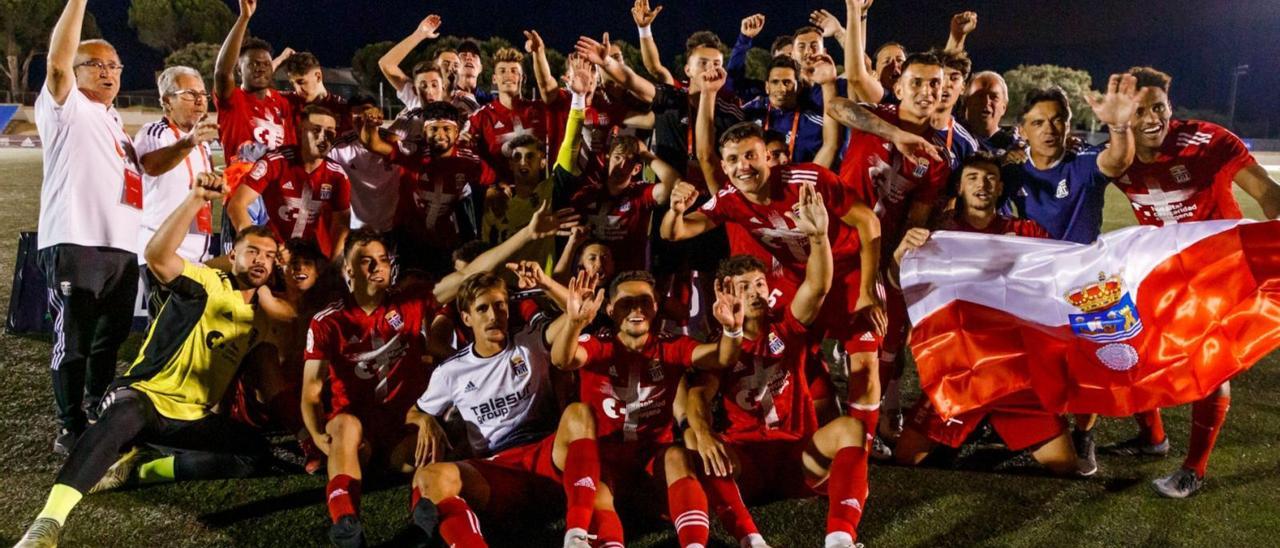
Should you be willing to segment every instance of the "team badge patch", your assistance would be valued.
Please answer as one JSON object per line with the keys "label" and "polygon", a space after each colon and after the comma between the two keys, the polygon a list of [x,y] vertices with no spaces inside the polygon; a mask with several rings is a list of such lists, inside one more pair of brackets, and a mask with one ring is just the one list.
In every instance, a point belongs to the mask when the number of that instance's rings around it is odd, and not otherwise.
{"label": "team badge patch", "polygon": [[320,200],[329,200],[331,197],[333,188],[331,184],[322,184],[320,190]]}
{"label": "team badge patch", "polygon": [[1170,168],[1170,174],[1178,184],[1188,184],[1191,180],[1191,175],[1185,166],[1181,165],[1175,165]]}
{"label": "team badge patch", "polygon": [[385,316],[387,323],[394,329],[398,331],[403,328],[404,323],[402,318],[398,311],[393,310],[388,312]]}
{"label": "team badge patch", "polygon": [[67,281],[63,281],[59,283],[59,288],[62,295],[67,297],[71,296],[72,292],[72,286],[71,282]]}
{"label": "team badge patch", "polygon": [[770,332],[768,336],[768,345],[770,353],[776,356],[782,354],[785,348],[785,343],[775,334],[777,333]]}
{"label": "team badge patch", "polygon": [[249,175],[250,179],[260,179],[266,174],[268,167],[266,162],[260,160],[255,163]]}
{"label": "team badge patch", "polygon": [[512,369],[515,375],[520,376],[524,376],[528,374],[528,366],[522,356],[517,355],[512,357],[511,363]]}
{"label": "team badge patch", "polygon": [[913,172],[913,178],[921,178],[928,174],[929,165],[928,162],[921,162],[915,165]]}
{"label": "team badge patch", "polygon": [[1097,351],[1097,356],[1108,368],[1118,371],[1129,370],[1138,363],[1138,352],[1130,345],[1122,342],[1136,336],[1143,329],[1137,308],[1119,275],[1099,273],[1097,282],[1068,291],[1064,296],[1068,303],[1083,313],[1067,315],[1073,333],[1085,339],[1106,345]]}
{"label": "team badge patch", "polygon": [[1068,197],[1069,193],[1069,187],[1066,179],[1062,179],[1058,184],[1056,188],[1055,194],[1055,198],[1059,199],[1063,199]]}
{"label": "team badge patch", "polygon": [[652,360],[649,365],[649,374],[652,382],[660,382],[664,380],[664,375],[661,363],[656,360]]}

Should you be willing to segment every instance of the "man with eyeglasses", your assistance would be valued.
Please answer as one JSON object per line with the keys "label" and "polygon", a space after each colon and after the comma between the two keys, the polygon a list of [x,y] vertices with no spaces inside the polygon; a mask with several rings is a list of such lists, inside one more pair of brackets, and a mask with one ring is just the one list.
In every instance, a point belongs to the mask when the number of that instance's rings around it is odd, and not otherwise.
{"label": "man with eyeglasses", "polygon": [[54,452],[66,456],[79,437],[115,375],[117,351],[128,334],[138,282],[138,228],[142,218],[143,184],[133,143],[123,129],[119,114],[112,105],[119,89],[123,67],[114,46],[103,40],[80,40],[87,0],[69,0],[51,34],[46,82],[35,104],[37,128],[44,144],[38,235],[38,258],[47,282],[54,333],[51,361],[53,389],[61,428],[54,442]]}
{"label": "man with eyeglasses", "polygon": [[[207,118],[209,97],[200,73],[191,67],[173,66],[164,70],[156,80],[165,116],[142,127],[134,137],[135,149],[142,169],[143,203],[142,223],[137,238],[139,248],[144,248],[166,217],[180,206],[199,176],[213,171],[210,143],[218,138],[218,125]],[[209,246],[212,233],[212,209],[209,203],[197,213],[178,249],[178,254],[190,263],[202,263],[210,257]],[[148,314],[153,320],[169,292],[144,268],[142,281],[146,289]],[[145,265],[145,259],[139,255],[139,265]]]}

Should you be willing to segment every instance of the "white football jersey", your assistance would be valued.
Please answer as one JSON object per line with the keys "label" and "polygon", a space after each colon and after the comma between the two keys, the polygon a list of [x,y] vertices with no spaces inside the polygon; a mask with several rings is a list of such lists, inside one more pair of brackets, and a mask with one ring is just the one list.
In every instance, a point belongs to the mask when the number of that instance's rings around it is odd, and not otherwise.
{"label": "white football jersey", "polygon": [[550,380],[550,349],[545,340],[545,330],[550,320],[539,315],[529,325],[512,336],[506,348],[494,356],[484,358],[476,355],[473,343],[434,369],[426,391],[416,403],[420,411],[440,417],[453,406],[467,424],[468,439],[475,457],[486,457],[504,449],[540,440],[555,431],[559,419],[555,393]]}

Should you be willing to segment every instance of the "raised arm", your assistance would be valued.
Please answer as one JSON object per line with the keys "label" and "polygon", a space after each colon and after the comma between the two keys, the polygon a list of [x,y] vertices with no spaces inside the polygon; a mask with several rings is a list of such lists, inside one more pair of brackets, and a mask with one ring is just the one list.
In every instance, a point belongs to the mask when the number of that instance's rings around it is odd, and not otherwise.
{"label": "raised arm", "polygon": [[969,34],[976,30],[978,19],[977,13],[971,11],[966,11],[953,15],[951,20],[949,37],[945,49],[947,51],[964,51],[966,39]]}
{"label": "raised arm", "polygon": [[652,35],[651,24],[664,7],[660,6],[651,9],[648,0],[636,0],[631,11],[633,20],[637,26],[639,46],[643,64],[649,73],[663,83],[674,86],[675,80],[671,72],[662,65],[658,48],[655,40]]}
{"label": "raised arm", "polygon": [[943,161],[938,148],[922,137],[905,131],[887,122],[863,106],[847,98],[837,97],[826,105],[826,114],[844,126],[880,137],[894,144],[898,151],[915,163],[926,162],[931,159],[935,161]]}
{"label": "raised arm", "polygon": [[870,0],[846,0],[846,10],[847,20],[845,41],[847,45],[844,62],[846,77],[848,81],[850,98],[875,104],[882,100],[886,92],[878,78],[867,69],[865,60],[866,56],[866,24]]}
{"label": "raised arm", "polygon": [[740,83],[746,79],[747,59],[749,52],[753,45],[754,39],[762,30],[766,20],[765,15],[757,13],[742,19],[740,23],[740,33],[732,49],[729,57],[724,67],[728,75],[727,87],[732,90],[735,83]]}
{"label": "raised arm", "polygon": [[713,305],[713,315],[724,331],[718,342],[701,344],[695,348],[691,361],[695,368],[705,370],[729,368],[738,362],[741,354],[745,308],[740,291],[728,278],[715,280],[714,287],[716,299]]}
{"label": "raised arm", "polygon": [[570,283],[565,312],[557,321],[563,321],[563,324],[552,337],[551,352],[551,364],[560,370],[576,370],[585,365],[589,356],[586,350],[579,346],[579,337],[583,331],[595,318],[604,300],[604,289],[594,289],[594,284],[588,281],[585,273],[579,273]]}
{"label": "raised arm", "polygon": [[247,33],[248,24],[256,9],[258,0],[239,0],[240,14],[225,38],[217,56],[215,64],[213,85],[215,98],[226,100],[236,87],[235,78],[235,71],[240,53],[241,45]]}
{"label": "raised arm", "polygon": [[558,94],[559,86],[554,77],[546,53],[545,45],[537,30],[527,30],[523,32],[526,38],[525,51],[531,55],[534,75],[541,98],[544,102],[550,104],[558,100]]}
{"label": "raised arm", "polygon": [[276,57],[272,59],[272,72],[277,71],[281,65],[296,53],[291,47],[285,47]]}
{"label": "raised arm", "polygon": [[58,106],[64,104],[71,90],[76,84],[74,61],[80,43],[87,0],[69,0],[52,30],[47,61],[46,86]]}
{"label": "raised arm", "polygon": [[245,184],[240,184],[232,195],[229,201],[226,205],[226,210],[228,218],[232,224],[232,227],[236,232],[254,223],[248,210],[250,206],[261,194],[249,185]]}
{"label": "raised arm", "polygon": [[798,230],[808,237],[810,249],[805,271],[805,277],[790,305],[792,316],[803,325],[810,325],[816,319],[827,294],[831,290],[833,275],[833,257],[828,235],[828,214],[823,198],[810,183],[801,187],[798,205],[795,212],[786,214],[796,225]]}
{"label": "raised arm", "polygon": [[582,143],[582,127],[585,119],[586,95],[592,84],[590,79],[596,77],[590,61],[581,57],[575,57],[571,62],[574,69],[569,85],[572,94],[571,99],[571,106],[565,129],[564,138],[557,156],[556,166],[574,175],[580,174],[577,161],[578,153]]}
{"label": "raised arm", "polygon": [[723,68],[712,68],[700,74],[702,91],[699,95],[698,109],[694,131],[696,156],[708,189],[713,194],[720,190],[720,161],[715,142],[716,131],[715,124],[716,103],[717,93],[726,84],[727,74]]}
{"label": "raised arm", "polygon": [[438,30],[443,21],[438,15],[432,14],[423,19],[411,34],[400,41],[378,60],[378,65],[383,75],[396,91],[413,82],[412,78],[404,73],[400,66],[404,59],[422,42],[429,39],[436,39],[439,35]]}
{"label": "raised arm", "polygon": [[670,241],[678,241],[695,237],[714,228],[716,224],[700,211],[686,212],[692,206],[698,195],[697,189],[687,182],[681,181],[671,190],[670,207],[663,217],[660,227],[660,236],[664,239]]}
{"label": "raised arm", "polygon": [[846,44],[847,39],[847,32],[843,25],[841,25],[840,20],[831,13],[825,9],[818,9],[810,13],[810,23],[822,30],[822,34],[823,38],[833,38],[843,51],[847,52],[848,48]]}
{"label": "raised arm", "polygon": [[445,303],[453,300],[463,281],[474,274],[492,271],[501,266],[512,256],[530,242],[553,236],[562,231],[566,231],[578,223],[578,216],[570,210],[550,211],[548,202],[544,201],[532,217],[528,224],[505,241],[483,253],[461,270],[451,273],[434,286],[433,292],[438,302]]}
{"label": "raised arm", "polygon": [[[195,126],[192,131],[168,146],[153,150],[141,156],[139,161],[145,174],[152,176],[159,176],[175,168],[187,158],[192,149],[218,139],[218,126],[216,122],[208,119],[207,113]],[[175,97],[173,100],[180,100]]]}
{"label": "raised arm", "polygon": [[657,177],[657,181],[653,184],[652,195],[655,202],[659,204],[666,205],[669,201],[672,190],[682,179],[682,173],[669,164],[648,151],[643,151],[644,159]]}
{"label": "raised arm", "polygon": [[582,35],[575,46],[576,52],[592,63],[600,67],[611,78],[616,81],[631,93],[641,100],[647,103],[652,102],[656,94],[656,89],[653,83],[637,74],[624,64],[609,56],[608,52],[610,43],[608,33],[604,33],[602,42],[598,42],[591,38]]}
{"label": "raised arm", "polygon": [[191,223],[209,201],[221,198],[225,192],[225,186],[222,176],[214,173],[203,173],[198,176],[195,184],[182,204],[168,216],[147,244],[144,253],[148,268],[162,284],[168,284],[181,275],[186,262],[177,253],[186,236]]}
{"label": "raised arm", "polygon": [[1110,135],[1110,140],[1107,146],[1097,157],[1097,165],[1100,171],[1109,178],[1119,178],[1134,161],[1135,149],[1134,135],[1130,123],[1137,104],[1136,77],[1126,74],[1112,74],[1109,79],[1105,94],[1100,98],[1086,93],[1086,99],[1099,121],[1107,125]]}
{"label": "raised arm", "polygon": [[825,54],[811,56],[805,68],[809,80],[821,88],[824,101],[823,120],[823,140],[822,145],[815,155],[813,162],[819,165],[830,168],[833,164],[839,152],[840,144],[840,125],[830,114],[830,104],[838,97],[838,90],[836,84],[836,74],[834,62],[829,55]]}
{"label": "raised arm", "polygon": [[1255,199],[1261,207],[1266,218],[1271,219],[1280,218],[1280,184],[1268,174],[1265,168],[1255,163],[1238,171],[1233,179],[1238,186]]}
{"label": "raised arm", "polygon": [[859,297],[855,307],[855,313],[868,315],[878,334],[883,335],[887,327],[887,320],[883,302],[877,290],[877,283],[880,260],[881,232],[880,223],[876,215],[866,204],[856,203],[853,208],[840,220],[858,231],[861,247],[860,252],[860,278]]}

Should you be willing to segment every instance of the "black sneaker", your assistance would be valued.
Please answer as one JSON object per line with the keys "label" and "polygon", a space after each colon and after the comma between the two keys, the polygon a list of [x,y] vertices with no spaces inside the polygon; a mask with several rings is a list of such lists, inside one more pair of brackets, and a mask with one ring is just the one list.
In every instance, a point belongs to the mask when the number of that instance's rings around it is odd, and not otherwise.
{"label": "black sneaker", "polygon": [[395,536],[391,542],[391,546],[403,546],[415,548],[432,548],[439,519],[437,509],[433,502],[423,496],[412,510],[410,523],[406,524]]}
{"label": "black sneaker", "polygon": [[68,456],[78,440],[82,432],[80,432],[63,427],[59,431],[59,433],[55,439],[53,446],[53,452],[58,455],[63,456]]}
{"label": "black sneaker", "polygon": [[347,515],[341,517],[338,521],[331,526],[329,530],[329,538],[332,544],[339,548],[362,548],[366,546],[366,543],[362,525],[358,517],[354,515]]}
{"label": "black sneaker", "polygon": [[1087,477],[1095,474],[1098,470],[1097,457],[1097,446],[1093,436],[1092,431],[1083,431],[1075,430],[1072,434],[1073,444],[1078,455],[1077,468],[1077,473],[1081,476]]}
{"label": "black sneaker", "polygon": [[1099,448],[1103,454],[1122,456],[1143,456],[1166,457],[1170,450],[1170,445],[1167,436],[1160,443],[1154,444],[1150,444],[1142,436],[1138,436],[1125,441]]}
{"label": "black sneaker", "polygon": [[1180,467],[1176,471],[1166,476],[1153,481],[1151,486],[1160,495],[1167,498],[1186,498],[1197,492],[1203,486],[1203,478],[1197,475],[1196,471]]}

